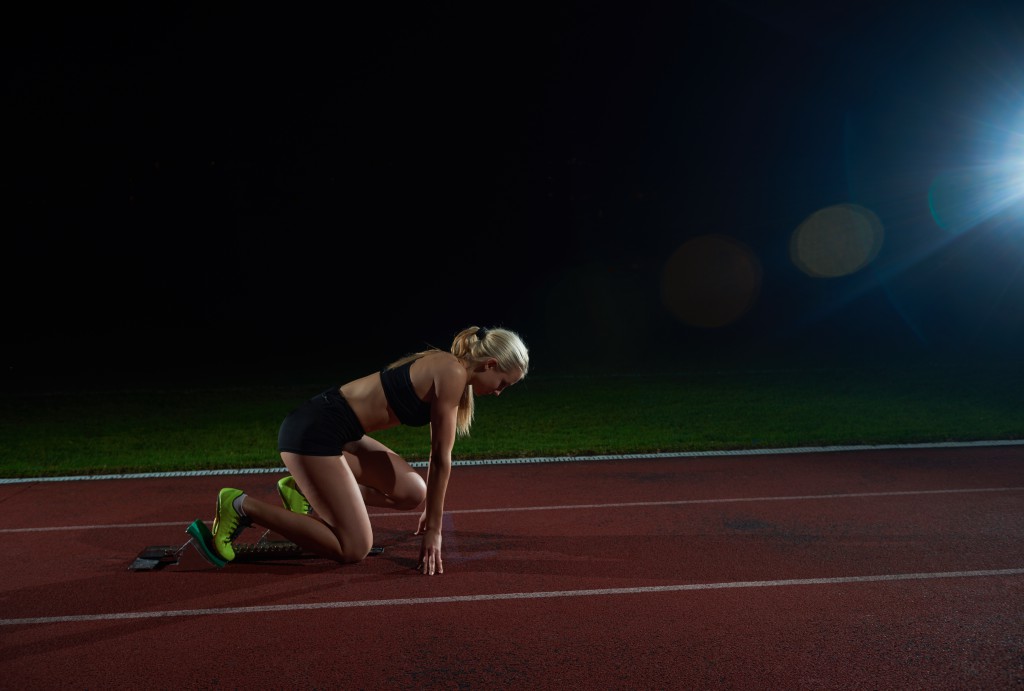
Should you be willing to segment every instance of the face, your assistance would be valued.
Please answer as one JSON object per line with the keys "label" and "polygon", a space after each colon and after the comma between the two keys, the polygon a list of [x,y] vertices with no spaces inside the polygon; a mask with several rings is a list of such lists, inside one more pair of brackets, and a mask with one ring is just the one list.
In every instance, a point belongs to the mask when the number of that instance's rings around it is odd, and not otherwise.
{"label": "face", "polygon": [[507,388],[522,379],[522,372],[518,368],[511,372],[504,372],[498,368],[497,360],[489,359],[473,373],[472,380],[473,392],[475,396],[493,395],[498,396]]}

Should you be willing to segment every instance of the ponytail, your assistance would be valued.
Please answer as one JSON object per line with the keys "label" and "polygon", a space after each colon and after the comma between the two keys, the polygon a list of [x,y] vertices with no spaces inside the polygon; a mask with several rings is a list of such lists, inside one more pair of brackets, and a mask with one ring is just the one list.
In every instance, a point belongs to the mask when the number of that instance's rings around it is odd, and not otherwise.
{"label": "ponytail", "polygon": [[[460,331],[454,338],[451,348],[451,353],[461,360],[474,364],[493,358],[497,360],[499,369],[506,372],[520,369],[524,378],[528,370],[529,361],[528,350],[520,337],[514,332],[501,328],[488,329],[473,326]],[[468,436],[475,412],[475,405],[472,387],[467,385],[459,404],[457,416],[457,436]]]}

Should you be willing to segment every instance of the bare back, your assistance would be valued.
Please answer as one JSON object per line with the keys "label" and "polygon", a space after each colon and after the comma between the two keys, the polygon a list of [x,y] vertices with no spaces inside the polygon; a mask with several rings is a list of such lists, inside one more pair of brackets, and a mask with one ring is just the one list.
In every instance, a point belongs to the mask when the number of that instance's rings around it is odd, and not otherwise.
{"label": "bare back", "polygon": [[[352,408],[367,433],[396,426],[400,423],[395,413],[388,404],[378,371],[368,375],[344,384],[339,390]],[[433,403],[436,399],[438,384],[442,380],[448,384],[464,389],[468,382],[468,374],[465,368],[455,356],[443,351],[429,353],[413,362],[410,369],[410,376],[416,396],[422,400]]]}

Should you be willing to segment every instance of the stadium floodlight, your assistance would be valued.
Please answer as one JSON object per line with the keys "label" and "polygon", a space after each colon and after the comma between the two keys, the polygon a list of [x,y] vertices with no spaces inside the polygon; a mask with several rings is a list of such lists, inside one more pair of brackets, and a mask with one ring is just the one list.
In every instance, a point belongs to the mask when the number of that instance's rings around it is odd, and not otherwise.
{"label": "stadium floodlight", "polygon": [[1024,219],[1024,117],[1019,117],[1018,127],[1003,132],[985,157],[988,161],[978,165],[939,173],[929,189],[929,205],[932,216],[939,226],[958,234],[999,216],[1019,220]]}

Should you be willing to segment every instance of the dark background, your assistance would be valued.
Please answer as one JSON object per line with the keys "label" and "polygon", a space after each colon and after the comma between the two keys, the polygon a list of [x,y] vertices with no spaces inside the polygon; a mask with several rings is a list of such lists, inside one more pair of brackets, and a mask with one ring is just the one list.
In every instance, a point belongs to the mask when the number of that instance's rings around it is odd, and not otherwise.
{"label": "dark background", "polygon": [[[701,354],[754,362],[762,357],[981,358],[1017,354],[1024,329],[1024,234],[1013,208],[966,229],[941,228],[929,212],[929,187],[936,176],[1012,150],[1024,108],[1024,13],[1019,3],[847,2],[795,4],[738,0],[702,3],[354,3],[325,12],[247,6],[119,13],[41,13],[5,22],[5,370],[14,379],[116,371],[212,371],[232,367],[273,369],[364,361],[380,364],[427,343],[444,347],[464,325],[503,325],[521,332],[531,347],[534,371],[597,367],[607,371],[684,362]],[[761,270],[749,310],[724,326],[696,326],[676,318],[661,300],[661,274],[670,255],[687,240],[709,234],[727,235],[747,247]],[[789,259],[789,238],[801,221],[820,208],[848,201],[869,207],[885,225],[885,242],[875,262],[848,277],[807,277]]]}

